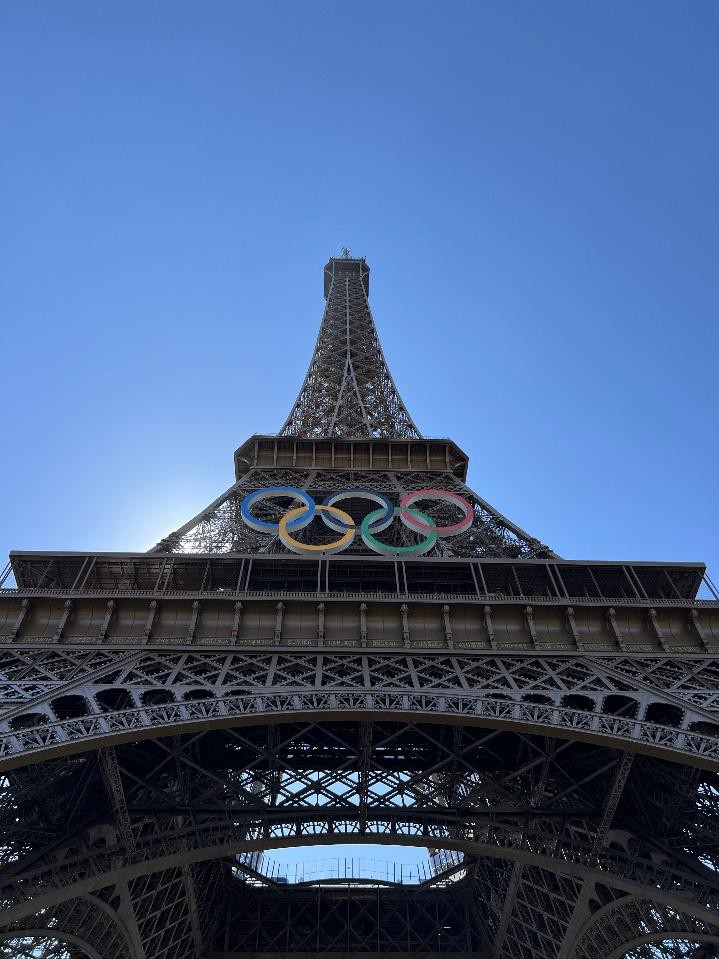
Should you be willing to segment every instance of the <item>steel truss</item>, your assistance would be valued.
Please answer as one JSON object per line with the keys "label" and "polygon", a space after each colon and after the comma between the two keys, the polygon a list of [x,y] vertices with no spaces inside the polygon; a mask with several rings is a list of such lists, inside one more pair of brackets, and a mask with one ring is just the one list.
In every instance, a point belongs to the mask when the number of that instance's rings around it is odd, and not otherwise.
{"label": "steel truss", "polygon": [[110,887],[91,894],[62,901],[49,912],[37,913],[3,926],[0,930],[0,955],[5,959],[78,959],[86,956],[90,959],[133,959],[129,931],[123,919],[122,904],[114,889]]}
{"label": "steel truss", "polygon": [[289,715],[309,718],[321,710],[350,718],[381,718],[387,711],[400,712],[410,721],[461,722],[569,736],[715,768],[719,762],[717,670],[713,657],[594,656],[512,653],[493,655],[463,651],[300,649],[278,647],[215,651],[156,648],[124,649],[57,646],[43,649],[12,646],[0,654],[0,684],[7,705],[0,719],[0,759],[9,767],[40,757],[108,746],[142,736],[179,733],[192,728],[263,722]]}
{"label": "steel truss", "polygon": [[[719,924],[706,922],[688,913],[641,898],[625,897],[603,906],[598,898],[591,900],[595,911],[582,930],[575,955],[577,959],[619,959],[630,951],[631,957],[654,957],[658,958],[693,955],[698,959],[710,959],[717,954],[716,944],[719,940]],[[700,943],[707,944],[687,953],[686,946]],[[672,951],[680,944],[679,950]]]}
{"label": "steel truss", "polygon": [[[701,806],[719,794],[716,772],[696,777],[680,811],[688,832],[678,838],[648,826],[642,834],[635,824],[661,822],[661,812],[677,799],[667,784],[682,772],[648,756],[632,766],[625,791],[600,850],[595,842],[622,753],[592,745],[495,730],[396,723],[306,722],[211,731],[115,747],[117,781],[110,788],[102,754],[90,752],[45,764],[45,777],[60,808],[55,813],[38,799],[33,765],[7,772],[4,817],[6,885],[0,891],[5,917],[18,924],[38,911],[108,888],[125,888],[135,911],[135,937],[153,956],[177,953],[181,939],[187,956],[196,954],[184,871],[246,849],[302,842],[354,841],[407,842],[461,849],[487,869],[510,869],[509,881],[487,874],[498,911],[513,893],[513,912],[493,924],[483,910],[492,898],[477,880],[480,907],[472,915],[487,940],[501,927],[506,944],[528,935],[527,923],[536,923],[535,910],[552,908],[551,941],[560,945],[582,888],[597,881],[636,897],[651,897],[673,911],[697,916],[695,927],[709,923],[719,903],[719,888],[714,872],[700,861],[718,840]],[[224,884],[225,910],[244,908],[235,884]],[[216,900],[205,912],[218,917]],[[125,816],[132,834],[123,838]],[[123,814],[119,815],[116,791],[122,798]]]}
{"label": "steel truss", "polygon": [[213,933],[209,956],[219,958],[245,955],[249,952],[282,954],[296,952],[315,955],[319,952],[389,954],[406,957],[441,952],[470,957],[478,954],[483,946],[482,928],[478,924],[469,888],[456,889],[451,897],[431,890],[417,893],[400,890],[387,891],[376,888],[323,889],[307,890],[289,896],[280,892],[249,892],[228,884],[227,895]]}
{"label": "steel truss", "polygon": [[[310,490],[315,497],[346,488],[376,489],[399,498],[407,492],[428,488],[450,490],[469,499],[475,511],[474,521],[467,533],[438,542],[430,554],[441,556],[554,556],[550,549],[515,525],[465,485],[463,479],[467,458],[455,448],[439,469],[431,468],[435,460],[429,445],[426,449],[426,461],[419,470],[410,453],[394,457],[403,470],[393,469],[387,439],[422,439],[405,406],[387,367],[368,302],[369,268],[363,259],[332,259],[325,268],[325,294],[327,301],[313,357],[300,392],[279,436],[323,439],[331,455],[318,466],[315,444],[312,469],[297,468],[297,449],[279,465],[276,454],[271,470],[259,468],[256,448],[252,464],[241,465],[244,457],[236,455],[238,482],[193,519],[161,541],[154,549],[161,552],[201,553],[224,552],[287,552],[276,536],[258,534],[245,525],[240,516],[239,503],[247,493],[273,484]],[[367,438],[369,469],[358,468],[342,469],[343,455],[335,456],[335,436],[348,440]],[[441,504],[429,511],[440,526],[452,515],[452,507]],[[396,530],[399,546],[407,541],[407,531]],[[318,534],[315,523],[306,533],[312,542]],[[447,449],[447,441],[429,441],[441,449]],[[387,470],[378,466],[386,458]],[[358,542],[356,551],[366,552]]]}
{"label": "steel truss", "polygon": [[[271,485],[289,486],[308,490],[318,502],[330,493],[349,488],[375,490],[391,493],[397,502],[407,493],[428,488],[445,490],[459,494],[471,502],[474,510],[474,523],[465,533],[437,543],[427,555],[453,557],[551,557],[555,555],[549,548],[508,520],[452,473],[433,471],[411,471],[405,472],[357,470],[313,470],[290,468],[270,470],[257,468],[249,471],[208,507],[182,527],[159,542],[153,549],[158,552],[200,553],[288,553],[276,535],[259,533],[247,527],[240,515],[241,500],[249,493]],[[456,521],[452,507],[439,503],[426,510],[439,526]],[[408,545],[411,535],[396,523],[397,546]],[[259,515],[271,520],[278,510],[277,505],[269,505]],[[359,541],[348,553],[366,555],[367,551]],[[303,534],[312,543],[318,523]]]}
{"label": "steel truss", "polygon": [[303,385],[280,434],[306,437],[321,436],[420,437],[419,433],[396,388],[385,359],[368,303],[370,269],[363,259],[333,259],[325,266],[325,288],[326,306],[313,356]]}
{"label": "steel truss", "polygon": [[[308,374],[280,435],[250,438],[235,454],[236,485],[148,554],[13,554],[14,588],[0,589],[0,959],[176,959],[292,955],[310,957],[454,955],[463,959],[710,959],[719,947],[719,603],[695,599],[705,570],[701,564],[579,563],[561,560],[466,487],[467,458],[453,442],[421,438],[391,379],[368,306],[369,270],[364,260],[332,258],[325,269],[326,309]],[[460,493],[474,506],[473,525],[418,560],[372,556],[359,540],[343,553],[311,560],[288,553],[275,536],[256,533],[243,523],[238,507],[246,493],[273,484],[306,489],[318,500],[341,488],[379,490],[398,502],[406,492],[436,488]],[[451,851],[446,870],[416,886],[370,883],[284,885],[256,868],[256,850],[340,842],[422,846]],[[453,507],[441,502],[426,507],[438,524],[456,521]],[[382,536],[399,548],[414,535],[397,523]],[[316,523],[297,534],[316,546],[326,542]],[[272,521],[290,501],[261,506]],[[357,522],[367,503],[350,504]]]}

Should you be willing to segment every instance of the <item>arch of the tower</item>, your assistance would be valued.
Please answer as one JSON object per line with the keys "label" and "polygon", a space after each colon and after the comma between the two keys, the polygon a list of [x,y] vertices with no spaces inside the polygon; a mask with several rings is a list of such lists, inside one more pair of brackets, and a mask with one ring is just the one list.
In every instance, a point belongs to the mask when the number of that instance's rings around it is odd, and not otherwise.
{"label": "arch of the tower", "polygon": [[710,959],[717,953],[713,950],[719,943],[719,922],[712,922],[695,914],[689,909],[678,909],[639,897],[629,896],[618,898],[601,907],[595,898],[590,899],[590,913],[579,932],[576,943],[566,959],[664,959],[684,959],[688,957]]}
{"label": "arch of the tower", "polygon": [[8,923],[0,913],[0,959],[141,959],[118,909],[119,901],[110,902],[110,896],[102,894],[114,890],[101,890],[98,895],[66,896],[51,909],[27,913],[24,917]]}
{"label": "arch of the tower", "polygon": [[[82,657],[70,647],[52,649],[29,660],[19,645],[13,675],[32,696],[6,712],[1,761],[9,796],[29,798],[20,815],[8,808],[10,831],[22,821],[18,836],[47,833],[48,858],[36,857],[31,868],[18,870],[4,891],[11,916],[18,921],[115,884],[137,893],[144,881],[161,914],[168,888],[181,915],[169,952],[193,955],[191,922],[185,899],[191,870],[215,862],[229,869],[247,852],[292,846],[330,846],[336,843],[427,847],[452,850],[465,858],[463,906],[488,941],[499,932],[507,957],[525,959],[516,944],[528,935],[538,895],[564,918],[553,920],[545,951],[526,951],[526,959],[553,959],[583,908],[582,891],[602,881],[623,894],[693,916],[708,928],[719,907],[708,876],[673,860],[688,850],[714,870],[714,826],[719,795],[711,691],[701,694],[706,658],[689,659],[695,687],[683,700],[672,678],[677,659],[613,660],[605,671],[576,657],[526,654],[478,658],[458,651],[310,651],[90,650]],[[55,834],[46,831],[47,810],[32,808],[33,790],[77,804],[80,785],[95,819],[64,834],[60,813]],[[223,892],[220,921],[230,940],[240,898],[249,894],[257,910],[255,936],[259,942],[262,910],[281,894],[271,887],[259,896],[235,875]],[[501,917],[486,911],[500,889]],[[481,870],[491,877],[482,893],[475,893]],[[678,818],[684,825],[680,835],[671,829]],[[661,675],[672,687],[661,690]]]}
{"label": "arch of the tower", "polygon": [[409,722],[423,722],[505,729],[586,742],[719,770],[719,725],[714,716],[656,692],[608,691],[567,693],[557,689],[516,693],[505,687],[494,693],[416,690],[360,692],[355,685],[348,688],[246,691],[231,683],[212,690],[200,686],[172,689],[150,683],[148,687],[90,686],[16,709],[0,725],[0,769],[143,738],[153,738],[209,729],[285,722],[289,717],[310,721],[317,716],[373,721],[391,715]]}
{"label": "arch of the tower", "polygon": [[[501,887],[507,869],[524,871],[514,890],[522,916],[524,899],[545,882],[547,897],[558,884],[566,901],[567,891],[600,881],[638,899],[649,897],[673,911],[685,911],[710,924],[719,904],[704,877],[673,859],[679,848],[705,849],[719,780],[713,771],[686,768],[651,755],[637,755],[573,737],[555,738],[518,728],[434,722],[388,713],[365,716],[283,714],[279,723],[197,727],[191,731],[118,743],[112,751],[115,777],[109,776],[96,742],[87,741],[85,751],[7,771],[7,785],[20,804],[6,819],[22,823],[21,832],[46,829],[48,856],[36,855],[28,868],[17,869],[1,893],[13,922],[108,886],[139,883],[143,877],[176,875],[182,889],[181,870],[220,859],[229,867],[243,853],[277,847],[364,843],[421,846],[459,851],[465,858],[467,875],[474,875],[480,863],[494,871],[491,886]],[[42,776],[62,807],[74,798],[81,782],[96,817],[62,834],[62,811],[53,836],[43,821],[46,810],[33,806],[32,785]],[[675,815],[677,777],[686,779],[683,818],[685,830],[679,841],[668,826],[662,837],[662,817]],[[511,925],[503,931],[509,943],[513,934]]]}
{"label": "arch of the tower", "polygon": [[[586,900],[598,883],[597,872],[563,871],[549,857],[520,860],[468,859],[467,877],[449,885],[410,890],[398,887],[368,891],[366,882],[354,899],[349,885],[336,894],[308,886],[289,893],[287,889],[250,887],[227,871],[223,897],[212,901],[212,920],[206,925],[207,943],[212,955],[225,956],[298,951],[270,942],[280,934],[284,946],[290,929],[294,946],[305,943],[313,955],[334,951],[327,945],[359,932],[353,943],[356,952],[368,951],[368,944],[377,943],[377,952],[406,952],[401,946],[412,936],[406,955],[420,951],[457,953],[466,942],[491,943],[498,925],[485,922],[492,897],[481,887],[480,872],[491,873],[497,893],[514,897],[496,954],[501,959],[674,959],[687,956],[714,957],[719,938],[715,911],[657,890],[649,884],[629,895],[615,887],[619,907],[593,915],[586,909]],[[3,941],[8,943],[7,958],[50,959],[141,959],[145,956],[196,956],[195,945],[186,908],[182,923],[166,922],[169,910],[185,908],[174,889],[172,898],[160,900],[160,920],[155,914],[154,928],[139,934],[116,936],[120,918],[109,911],[103,917],[99,949],[89,941],[85,927],[81,936],[63,929],[49,936],[42,923],[48,919],[64,928],[66,904],[91,900],[93,896],[63,900],[60,893],[40,900],[41,912],[12,923],[12,929],[0,929],[0,956]],[[172,867],[135,876],[133,884],[163,885],[154,878],[180,873]],[[574,910],[589,917],[577,943],[569,932]],[[497,865],[509,866],[509,876],[520,875],[516,889],[501,886],[505,874]],[[288,912],[293,919],[314,920],[312,928],[295,928],[286,922]],[[427,917],[428,905],[441,922],[418,927]],[[384,936],[383,921],[406,923]],[[358,912],[375,923],[357,931]],[[551,922],[537,922],[536,909],[551,914]],[[450,930],[444,943],[437,943],[438,930]],[[602,882],[617,882],[612,874],[602,874]],[[352,925],[342,926],[338,937],[337,918]],[[704,944],[708,951],[690,951]]]}
{"label": "arch of the tower", "polygon": [[618,952],[611,955],[607,959],[715,959],[717,952],[717,944],[718,938],[716,934],[700,935],[693,935],[688,938],[671,936],[660,933],[655,935],[643,937],[640,941],[636,941],[631,944],[630,948],[626,948],[627,944],[621,946]]}
{"label": "arch of the tower", "polygon": [[48,935],[47,930],[31,928],[21,935],[0,932],[0,958],[5,959],[103,959],[102,955],[91,946],[72,934],[63,932],[56,935]]}

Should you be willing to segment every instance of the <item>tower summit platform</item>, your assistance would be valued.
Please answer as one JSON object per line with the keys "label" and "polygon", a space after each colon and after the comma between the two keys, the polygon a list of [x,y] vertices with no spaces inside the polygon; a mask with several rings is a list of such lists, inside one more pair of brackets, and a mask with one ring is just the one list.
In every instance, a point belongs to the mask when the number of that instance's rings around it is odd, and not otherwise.
{"label": "tower summit platform", "polygon": [[369,297],[369,286],[370,268],[364,258],[353,258],[349,256],[330,257],[324,268],[324,295],[327,300],[334,281],[341,282],[342,277],[353,276],[359,276],[363,286],[366,297]]}

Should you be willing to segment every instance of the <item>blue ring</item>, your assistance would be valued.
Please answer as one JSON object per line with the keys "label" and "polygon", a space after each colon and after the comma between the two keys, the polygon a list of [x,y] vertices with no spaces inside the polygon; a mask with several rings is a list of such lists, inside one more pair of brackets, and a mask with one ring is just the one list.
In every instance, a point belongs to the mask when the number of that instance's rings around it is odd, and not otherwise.
{"label": "blue ring", "polygon": [[[384,514],[373,520],[369,527],[370,533],[381,532],[393,522],[395,505],[383,494],[375,491],[358,489],[345,489],[330,494],[324,499],[322,505],[335,506],[340,500],[354,497],[364,499],[384,506]],[[332,529],[337,532],[345,532],[351,528],[356,530],[360,527],[356,523],[351,527],[342,521],[328,516],[324,513],[320,513],[321,519]],[[376,510],[372,512],[380,512]]]}
{"label": "blue ring", "polygon": [[250,512],[252,505],[259,500],[277,496],[289,496],[295,499],[299,499],[306,507],[306,512],[287,524],[288,530],[298,530],[308,525],[314,518],[316,509],[315,502],[307,492],[299,488],[280,486],[274,486],[257,490],[246,495],[241,502],[241,515],[246,524],[256,530],[263,532],[278,532],[279,524],[259,519]]}

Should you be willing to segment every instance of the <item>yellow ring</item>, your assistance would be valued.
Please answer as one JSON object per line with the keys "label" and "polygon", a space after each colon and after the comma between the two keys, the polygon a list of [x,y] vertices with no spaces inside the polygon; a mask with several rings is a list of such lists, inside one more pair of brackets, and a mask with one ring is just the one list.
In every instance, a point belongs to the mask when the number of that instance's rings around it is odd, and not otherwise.
{"label": "yellow ring", "polygon": [[307,512],[306,505],[289,510],[279,521],[279,536],[282,542],[287,548],[296,553],[340,552],[351,543],[355,536],[354,520],[349,514],[337,507],[317,504],[316,510],[330,513],[342,520],[344,524],[350,527],[341,538],[331,543],[318,545],[302,543],[292,537],[287,530],[288,523]]}

